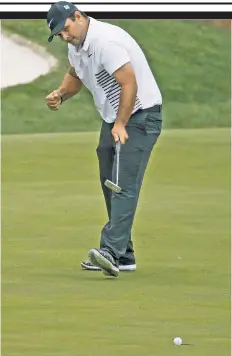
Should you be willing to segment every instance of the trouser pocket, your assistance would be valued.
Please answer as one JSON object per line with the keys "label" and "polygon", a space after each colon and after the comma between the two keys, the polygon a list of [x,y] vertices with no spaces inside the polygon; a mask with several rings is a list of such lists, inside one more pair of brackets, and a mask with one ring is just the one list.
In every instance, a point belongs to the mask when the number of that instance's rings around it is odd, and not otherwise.
{"label": "trouser pocket", "polygon": [[162,113],[160,112],[148,112],[145,118],[145,130],[147,134],[155,134],[158,136],[160,135],[162,128]]}

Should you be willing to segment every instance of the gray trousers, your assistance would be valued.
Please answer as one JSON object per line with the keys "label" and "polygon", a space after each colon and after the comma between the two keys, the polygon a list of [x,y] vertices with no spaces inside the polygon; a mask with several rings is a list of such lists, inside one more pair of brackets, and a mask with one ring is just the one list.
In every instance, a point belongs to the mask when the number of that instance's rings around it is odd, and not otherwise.
{"label": "gray trousers", "polygon": [[103,120],[97,152],[99,162],[100,180],[106,204],[109,219],[103,228],[101,232],[100,248],[106,250],[112,254],[116,261],[123,262],[134,263],[135,258],[134,255],[133,244],[131,238],[131,231],[143,178],[149,159],[152,150],[161,132],[162,122],[162,108],[158,105],[148,109],[141,110],[132,115],[127,124],[126,129],[129,137],[125,144],[121,146],[119,165],[119,179],[118,184],[122,189],[120,193],[113,192],[103,184],[107,178],[115,183],[116,177],[116,166],[115,143],[111,133],[114,124],[108,124]]}

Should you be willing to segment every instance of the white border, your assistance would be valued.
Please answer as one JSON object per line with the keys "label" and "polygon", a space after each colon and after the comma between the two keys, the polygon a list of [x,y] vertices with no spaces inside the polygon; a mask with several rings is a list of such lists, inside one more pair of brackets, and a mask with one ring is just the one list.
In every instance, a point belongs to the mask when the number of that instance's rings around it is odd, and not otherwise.
{"label": "white border", "polygon": [[[150,0],[143,0],[145,1],[139,0],[134,1],[132,0],[118,0],[114,1],[106,0],[98,0],[100,1],[94,0],[90,1],[84,0],[80,0],[80,2],[73,1],[71,2],[77,6],[77,7],[80,5],[92,3],[107,3],[113,5],[114,5],[118,3],[124,4],[125,2],[128,3],[135,5],[138,3],[142,4],[144,2],[152,4],[161,3],[167,6],[171,3],[175,4],[176,3],[182,3],[184,4],[189,3],[193,3],[197,4],[206,3],[210,6],[210,5],[215,3],[219,4],[224,3],[230,4],[231,0],[201,0],[165,0],[167,1],[161,0],[156,0],[158,1]],[[47,0],[30,1],[28,0],[22,1],[24,0],[16,0],[8,1],[4,0],[6,1],[1,1],[7,3],[10,7],[11,3],[25,3],[33,5],[36,2],[47,4],[51,4],[56,2],[56,0],[51,1]]]}
{"label": "white border", "polygon": [[[218,4],[206,4],[202,5],[196,4],[192,5],[188,4],[187,5],[181,4],[173,4],[169,5],[165,4],[125,4],[117,4],[119,5],[111,4],[104,5],[92,4],[83,4],[77,7],[84,12],[88,12],[92,11],[97,12],[133,12],[131,11],[140,12],[203,12],[232,12],[232,3],[224,5]],[[0,4],[0,11],[5,12],[46,12],[50,9],[50,4],[24,4],[26,5],[18,4],[15,5],[7,4],[4,5]],[[218,14],[218,18],[220,18],[220,14]],[[229,20],[229,14],[228,17]]]}

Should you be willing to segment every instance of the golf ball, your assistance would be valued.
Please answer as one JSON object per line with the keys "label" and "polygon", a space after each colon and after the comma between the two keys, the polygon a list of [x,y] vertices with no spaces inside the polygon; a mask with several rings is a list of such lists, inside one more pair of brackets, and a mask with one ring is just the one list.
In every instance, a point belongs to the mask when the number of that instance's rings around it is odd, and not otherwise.
{"label": "golf ball", "polygon": [[173,341],[173,342],[176,346],[180,346],[182,343],[182,339],[179,337],[175,337]]}

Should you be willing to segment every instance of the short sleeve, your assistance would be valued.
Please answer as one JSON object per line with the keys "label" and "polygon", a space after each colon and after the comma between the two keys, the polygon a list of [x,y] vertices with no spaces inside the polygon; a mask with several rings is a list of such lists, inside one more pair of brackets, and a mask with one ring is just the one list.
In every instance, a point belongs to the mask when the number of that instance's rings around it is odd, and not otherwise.
{"label": "short sleeve", "polygon": [[104,46],[102,46],[100,54],[100,62],[103,66],[106,71],[111,75],[118,69],[125,64],[129,62],[130,62],[130,58],[126,49],[114,42],[105,42]]}

